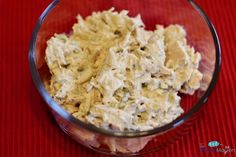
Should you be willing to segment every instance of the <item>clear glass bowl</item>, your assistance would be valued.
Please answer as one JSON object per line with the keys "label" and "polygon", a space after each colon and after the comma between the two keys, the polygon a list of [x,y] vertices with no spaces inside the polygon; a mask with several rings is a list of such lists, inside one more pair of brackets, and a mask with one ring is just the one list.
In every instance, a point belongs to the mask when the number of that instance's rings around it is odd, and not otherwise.
{"label": "clear glass bowl", "polygon": [[[108,1],[100,0],[86,1],[56,0],[51,3],[41,15],[37,23],[32,36],[29,53],[29,58],[31,74],[35,84],[39,92],[47,103],[61,129],[71,137],[80,143],[92,149],[104,153],[122,156],[143,154],[159,150],[176,140],[188,131],[188,128],[192,125],[196,118],[199,110],[206,101],[216,83],[220,67],[220,46],[216,31],[208,18],[195,2],[191,0],[147,0],[143,1],[131,0],[112,0]],[[201,83],[201,88],[192,96],[182,95],[181,105],[185,112],[174,121],[164,126],[148,131],[126,132],[108,131],[83,122],[75,118],[68,113],[59,105],[53,100],[45,89],[43,83],[43,79],[49,79],[50,75],[44,60],[45,55],[46,41],[55,33],[70,32],[73,24],[75,24],[77,13],[85,17],[89,15],[94,11],[100,11],[109,9],[114,6],[117,11],[125,9],[130,11],[129,15],[134,16],[140,13],[147,29],[154,29],[156,24],[161,24],[165,25],[174,24],[178,24],[183,25],[187,32],[188,43],[201,53],[202,59],[199,69],[204,75],[203,79]]]}

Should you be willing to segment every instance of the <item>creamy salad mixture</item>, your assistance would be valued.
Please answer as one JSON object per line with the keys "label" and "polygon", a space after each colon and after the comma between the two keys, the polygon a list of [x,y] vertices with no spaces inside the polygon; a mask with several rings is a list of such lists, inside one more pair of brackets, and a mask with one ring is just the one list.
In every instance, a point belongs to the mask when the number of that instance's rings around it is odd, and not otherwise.
{"label": "creamy salad mixture", "polygon": [[52,75],[50,82],[46,85],[49,92],[54,99],[66,110],[74,116],[81,120],[102,128],[123,131],[148,130],[159,127],[171,122],[183,113],[180,103],[181,98],[178,96],[178,92],[192,95],[195,90],[199,88],[202,75],[198,68],[201,57],[200,53],[195,52],[194,48],[187,44],[186,32],[182,26],[178,25],[171,25],[164,27],[161,25],[156,25],[156,29],[152,31],[145,30],[145,26],[139,15],[135,17],[129,17],[126,10],[117,13],[113,8],[107,11],[96,12],[84,19],[78,15],[78,22],[73,26],[73,30],[71,34],[56,34],[47,42],[46,55],[46,61]]}

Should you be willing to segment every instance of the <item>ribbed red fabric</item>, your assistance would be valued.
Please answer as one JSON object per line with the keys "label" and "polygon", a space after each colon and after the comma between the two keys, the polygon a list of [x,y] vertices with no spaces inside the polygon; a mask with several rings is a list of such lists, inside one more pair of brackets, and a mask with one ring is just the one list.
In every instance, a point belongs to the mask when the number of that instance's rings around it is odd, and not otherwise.
{"label": "ribbed red fabric", "polygon": [[[28,48],[32,30],[38,18],[41,13],[51,1],[49,0],[33,0],[35,1],[25,0],[21,1],[17,0],[8,0],[6,1],[0,0],[0,53],[1,55],[0,68],[0,157],[76,157],[80,156],[85,157],[103,156],[92,151],[78,144],[61,131],[53,119],[42,99],[35,87],[31,79],[28,62]],[[197,0],[197,2],[210,18],[215,26],[221,42],[222,50],[222,66],[220,76],[217,84],[200,115],[197,122],[193,125],[188,134],[184,135],[181,139],[165,149],[146,156],[153,157],[218,157],[224,156],[231,157],[236,157],[236,67],[236,33],[235,29],[236,9],[236,0],[230,0],[225,1],[221,0]],[[216,140],[223,144],[235,149],[234,151],[226,154],[213,152],[203,152],[199,149],[201,144],[207,145],[208,141]]]}

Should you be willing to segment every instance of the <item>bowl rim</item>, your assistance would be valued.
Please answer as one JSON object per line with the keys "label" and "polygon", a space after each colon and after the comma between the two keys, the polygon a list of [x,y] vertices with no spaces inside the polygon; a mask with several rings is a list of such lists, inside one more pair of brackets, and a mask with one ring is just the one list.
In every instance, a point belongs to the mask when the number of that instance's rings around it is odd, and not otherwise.
{"label": "bowl rim", "polygon": [[108,136],[128,138],[140,137],[147,136],[155,134],[160,134],[170,130],[182,124],[195,114],[203,105],[207,100],[217,82],[220,70],[221,62],[221,49],[219,39],[216,31],[212,23],[208,17],[204,12],[194,0],[187,0],[188,3],[193,6],[193,7],[200,15],[204,19],[208,26],[211,32],[215,47],[216,58],[215,63],[215,67],[212,79],[207,90],[201,98],[184,116],[180,117],[169,123],[161,127],[155,128],[151,130],[143,131],[133,131],[128,132],[114,131],[108,130],[101,128],[99,128],[91,124],[81,121],[73,116],[65,110],[57,103],[53,99],[46,90],[41,82],[39,74],[36,67],[34,54],[35,46],[37,35],[42,24],[45,18],[50,12],[59,2],[61,0],[54,0],[43,12],[40,16],[34,28],[31,38],[29,50],[29,56],[28,56],[31,75],[34,83],[38,91],[43,98],[51,109],[57,113],[66,120],[70,122],[76,126],[81,127],[88,130],[92,132],[99,133]]}

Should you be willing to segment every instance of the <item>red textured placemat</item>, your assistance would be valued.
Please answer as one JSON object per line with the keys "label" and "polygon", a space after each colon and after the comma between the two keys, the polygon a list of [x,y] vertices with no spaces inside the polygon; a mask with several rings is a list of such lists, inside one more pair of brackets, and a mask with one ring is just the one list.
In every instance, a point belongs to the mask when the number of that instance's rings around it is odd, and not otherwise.
{"label": "red textured placemat", "polygon": [[[73,141],[59,129],[37,91],[31,79],[28,62],[28,52],[29,42],[33,28],[40,14],[51,1],[49,0],[33,0],[35,1],[25,0],[21,1],[17,0],[10,0],[6,1],[0,0],[0,51],[1,55],[0,68],[0,142],[0,157],[73,157],[84,156],[82,157],[103,156],[89,150]],[[188,134],[184,136],[178,141],[166,149],[156,153],[148,155],[154,157],[196,157],[203,156],[216,157],[225,156],[236,157],[236,70],[235,66],[236,58],[236,32],[234,28],[236,16],[235,8],[236,4],[235,0],[221,1],[223,0],[197,0],[197,2],[207,14],[210,18],[215,26],[221,42],[222,50],[222,66],[220,76],[216,87],[207,102],[199,119],[190,130]],[[225,145],[227,145],[235,150],[226,154],[214,152],[203,152],[200,148],[201,145],[207,145],[209,141],[216,140]]]}

